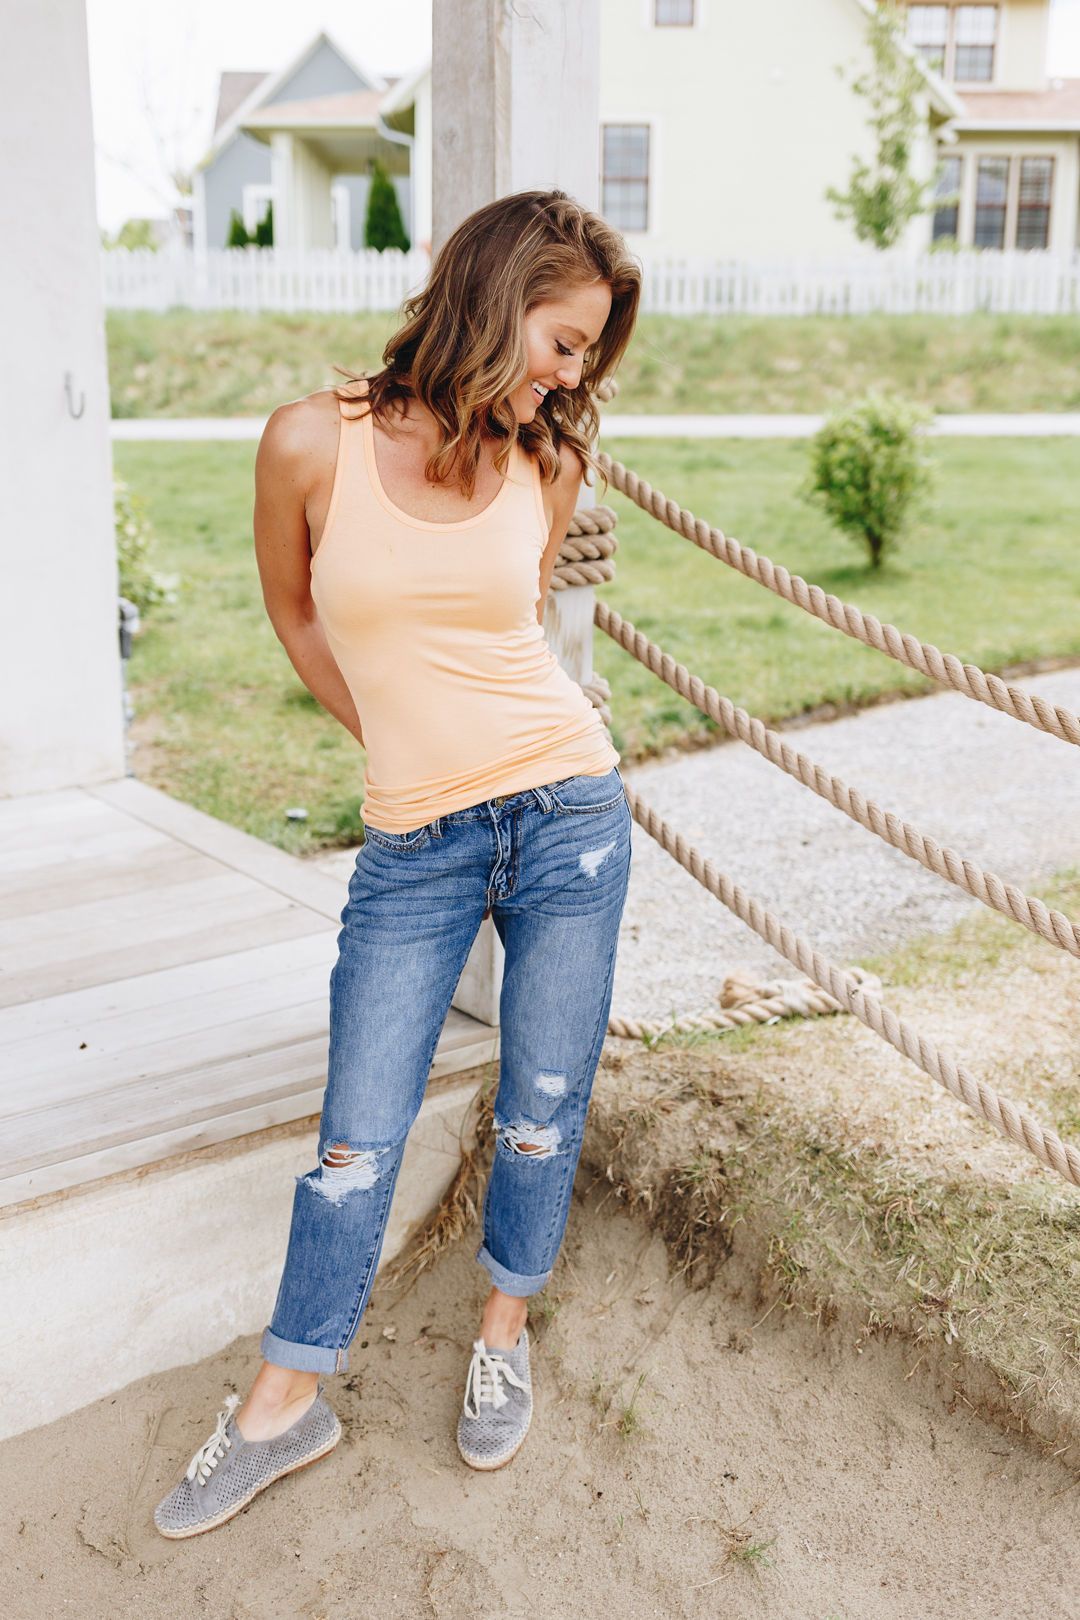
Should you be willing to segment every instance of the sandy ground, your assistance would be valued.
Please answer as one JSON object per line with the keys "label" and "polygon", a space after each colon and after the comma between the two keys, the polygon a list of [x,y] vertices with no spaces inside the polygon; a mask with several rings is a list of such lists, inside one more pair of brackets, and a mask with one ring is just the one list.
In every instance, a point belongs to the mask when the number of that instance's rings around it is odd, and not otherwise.
{"label": "sandy ground", "polygon": [[[625,1616],[785,1620],[1066,1618],[1078,1614],[1080,1482],[942,1395],[901,1339],[852,1341],[782,1308],[766,1311],[733,1260],[711,1288],[690,1292],[671,1271],[665,1245],[582,1167],[565,1247],[534,1327],[535,1422],[525,1446],[509,1468],[485,1477],[460,1463],[452,1435],[484,1285],[469,1240],[458,1244],[402,1296],[377,1288],[356,1344],[352,1370],[327,1384],[346,1436],[329,1459],[270,1488],[227,1526],[184,1543],[158,1537],[150,1514],[208,1432],[228,1387],[245,1388],[258,1363],[256,1336],[242,1338],[206,1362],[150,1378],[0,1448],[0,1544],[5,1570],[3,1612],[14,1620],[200,1615],[227,1620],[568,1617],[595,1613],[598,1598]],[[630,1402],[636,1423],[624,1434],[618,1421]]]}
{"label": "sandy ground", "polygon": [[[327,1383],[346,1436],[328,1460],[274,1486],[227,1526],[186,1543],[167,1542],[153,1529],[152,1510],[208,1434],[228,1389],[245,1390],[258,1364],[257,1334],[240,1339],[206,1362],[142,1380],[64,1419],[0,1444],[0,1614],[5,1619],[168,1620],[192,1614],[215,1620],[504,1620],[525,1615],[568,1620],[608,1604],[624,1617],[793,1620],[1075,1620],[1080,1614],[1080,1478],[951,1398],[947,1350],[929,1357],[902,1337],[868,1337],[765,1304],[737,1252],[708,1289],[688,1291],[660,1238],[582,1164],[567,1238],[550,1287],[533,1314],[536,1417],[526,1446],[508,1469],[486,1477],[460,1463],[452,1435],[485,1285],[470,1233],[404,1294],[378,1285],[354,1349],[352,1372]],[[1043,1175],[855,1020],[842,1018],[773,1027],[763,1048],[739,1060],[854,1133],[962,1170]],[[1005,1090],[1072,1085],[1076,1076],[1075,961],[1036,941],[994,970],[980,962],[968,981],[886,989],[887,1000]],[[1017,879],[1071,858],[1076,817],[1024,815],[1027,794],[1064,795],[1063,747],[1033,733],[1043,777],[1031,756],[997,793],[951,800],[981,856]],[[649,910],[663,908],[703,947],[678,990],[679,1005],[711,1001],[719,973],[743,962],[712,933],[723,910],[702,893],[710,921],[694,924],[672,900],[671,863],[656,872],[642,860],[638,891],[640,950],[625,953],[627,998],[636,1011],[661,1011],[677,987],[654,979],[665,952]],[[746,797],[756,785],[728,749],[649,769],[648,797],[674,813],[696,802],[701,840],[711,847],[734,793],[743,797],[730,866],[740,877],[748,854],[774,874],[782,851],[747,838]],[[872,874],[871,910],[881,917],[881,885],[916,874],[890,913],[897,936],[943,931],[958,913],[926,914],[930,891],[949,888],[854,827],[859,850],[896,868]],[[866,741],[874,711],[831,726],[819,752],[842,775]],[[825,850],[849,860],[828,838],[806,863],[783,861],[793,885],[763,895],[813,917],[818,896],[804,885]],[[824,943],[844,958],[864,944],[862,919],[834,892]],[[901,808],[918,819],[943,787],[926,770],[909,781]],[[974,750],[962,763],[990,771],[992,754],[963,705]],[[880,738],[872,789],[887,795],[888,738]],[[1040,683],[1069,703],[1076,671]],[[915,722],[915,704],[891,706],[890,724]],[[1053,847],[1037,845],[1036,828],[1061,828]],[[762,762],[762,793],[784,780]],[[598,1088],[617,1082],[613,1051]],[[816,799],[789,784],[816,819]],[[936,773],[952,756],[934,750]]]}

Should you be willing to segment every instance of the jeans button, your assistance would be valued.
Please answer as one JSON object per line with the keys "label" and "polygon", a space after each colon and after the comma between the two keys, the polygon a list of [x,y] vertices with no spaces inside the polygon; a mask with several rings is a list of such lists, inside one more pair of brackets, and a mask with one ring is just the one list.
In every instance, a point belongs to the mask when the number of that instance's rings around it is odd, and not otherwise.
{"label": "jeans button", "polygon": [[493,801],[495,805],[499,806],[503,805],[507,796],[503,795],[501,796],[497,796]]}

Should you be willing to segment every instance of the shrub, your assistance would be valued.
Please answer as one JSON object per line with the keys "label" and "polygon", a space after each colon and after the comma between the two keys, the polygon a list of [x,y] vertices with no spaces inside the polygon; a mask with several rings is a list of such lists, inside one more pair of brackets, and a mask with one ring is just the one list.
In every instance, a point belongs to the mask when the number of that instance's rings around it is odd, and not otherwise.
{"label": "shrub", "polygon": [[893,548],[903,532],[914,502],[932,487],[930,465],[920,445],[917,429],[932,420],[932,413],[914,403],[873,390],[851,404],[831,414],[812,441],[810,474],[802,492],[804,498],[822,505],[836,527],[863,542],[868,548],[871,566],[878,568],[886,551]]}
{"label": "shrub", "polygon": [[114,476],[114,510],[120,594],[136,604],[141,616],[160,603],[176,603],[180,575],[161,573],[153,567],[151,554],[156,539],[142,503],[124,480]]}
{"label": "shrub", "polygon": [[273,204],[271,200],[267,205],[266,213],[257,224],[254,239],[256,245],[260,247],[273,247]]}
{"label": "shrub", "polygon": [[401,215],[396,192],[391,179],[382,164],[375,159],[372,164],[371,179],[367,204],[364,239],[367,246],[381,251],[387,248],[408,249],[410,245]]}
{"label": "shrub", "polygon": [[230,213],[230,220],[226,243],[229,248],[245,247],[254,240],[248,233],[242,217],[236,208],[231,208]]}

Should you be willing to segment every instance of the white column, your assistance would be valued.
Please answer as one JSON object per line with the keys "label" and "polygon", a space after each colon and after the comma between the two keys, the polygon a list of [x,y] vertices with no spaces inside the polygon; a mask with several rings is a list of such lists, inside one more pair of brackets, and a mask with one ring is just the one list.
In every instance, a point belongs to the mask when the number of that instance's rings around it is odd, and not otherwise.
{"label": "white column", "polygon": [[294,168],[295,225],[296,245],[302,248],[329,248],[333,246],[332,207],[332,189],[333,177],[330,170],[302,138],[296,138],[293,145]]}
{"label": "white column", "polygon": [[118,626],[118,581],[113,518],[108,384],[96,201],[84,0],[5,0],[5,49],[0,55],[0,241],[0,306],[5,311],[0,417],[2,576],[0,584],[0,795],[17,795],[118,778],[125,770]]}
{"label": "white column", "polygon": [[289,249],[321,248],[333,246],[331,191],[332,173],[303,139],[289,131],[276,131],[271,134],[271,182],[274,188],[274,246]]}
{"label": "white column", "polygon": [[[587,208],[596,209],[599,196],[599,0],[442,0],[436,0],[433,17],[432,115],[433,119],[433,247],[435,251],[463,218],[491,199],[524,189],[562,188]],[[544,631],[559,662],[579,682],[591,677],[594,592],[589,586],[548,593]],[[496,1025],[503,951],[490,919],[483,926],[455,998],[456,1007]],[[580,505],[592,505],[593,491],[584,487]]]}
{"label": "white column", "polygon": [[293,135],[287,131],[276,131],[271,134],[271,183],[274,195],[274,248],[291,248],[295,246],[296,218],[295,192],[294,151]]}

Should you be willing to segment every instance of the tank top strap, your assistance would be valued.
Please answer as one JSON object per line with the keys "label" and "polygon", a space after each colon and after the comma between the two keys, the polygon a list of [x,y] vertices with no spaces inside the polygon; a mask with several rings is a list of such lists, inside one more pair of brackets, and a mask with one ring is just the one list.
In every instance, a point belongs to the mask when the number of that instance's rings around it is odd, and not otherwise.
{"label": "tank top strap", "polygon": [[363,386],[359,392],[354,392],[349,400],[338,397],[339,412],[342,418],[343,422],[351,426],[358,424],[367,412],[361,413],[354,411],[353,406],[366,398],[368,392],[367,379],[360,379]]}
{"label": "tank top strap", "polygon": [[354,400],[364,396],[360,394],[345,400],[337,396],[339,428],[335,464],[329,500],[321,537],[312,565],[323,554],[341,511],[354,511],[358,506],[363,507],[370,498],[365,468],[362,419],[354,410]]}

